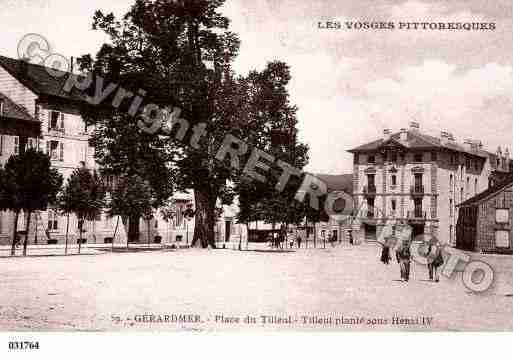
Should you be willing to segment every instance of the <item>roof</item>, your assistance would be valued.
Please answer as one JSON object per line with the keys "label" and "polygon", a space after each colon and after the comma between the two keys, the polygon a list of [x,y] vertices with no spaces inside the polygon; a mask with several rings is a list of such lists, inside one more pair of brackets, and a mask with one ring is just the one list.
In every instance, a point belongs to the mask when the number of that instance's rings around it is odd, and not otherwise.
{"label": "roof", "polygon": [[407,133],[406,140],[402,141],[400,138],[400,131],[391,135],[389,140],[379,139],[354,148],[348,151],[352,153],[364,152],[378,150],[383,146],[390,143],[394,143],[408,149],[414,150],[431,149],[445,149],[453,151],[462,152],[481,157],[488,157],[489,153],[481,149],[473,150],[468,149],[463,145],[453,141],[448,141],[443,144],[439,138],[422,133],[417,130],[408,130]]}
{"label": "roof", "polygon": [[55,74],[51,75],[47,67],[35,64],[29,63],[23,60],[18,60],[0,56],[0,66],[4,68],[8,73],[36,94],[62,98],[67,100],[80,101],[84,101],[84,95],[78,89],[74,88],[69,93],[62,90],[70,74],[70,73],[60,71],[51,69]]}
{"label": "roof", "polygon": [[504,175],[503,176],[500,182],[490,187],[486,190],[476,195],[457,205],[459,207],[476,205],[487,198],[496,194],[497,194],[507,187],[513,184],[513,173],[511,172]]}
{"label": "roof", "polygon": [[40,123],[35,118],[31,116],[27,110],[23,107],[18,105],[14,102],[7,96],[0,92],[0,100],[3,104],[3,111],[0,115],[1,118],[8,118],[16,120],[32,121],[38,123]]}
{"label": "roof", "polygon": [[335,191],[343,191],[352,194],[353,192],[353,175],[351,174],[332,175],[326,174],[317,174],[316,176],[326,183],[328,188],[328,192]]}

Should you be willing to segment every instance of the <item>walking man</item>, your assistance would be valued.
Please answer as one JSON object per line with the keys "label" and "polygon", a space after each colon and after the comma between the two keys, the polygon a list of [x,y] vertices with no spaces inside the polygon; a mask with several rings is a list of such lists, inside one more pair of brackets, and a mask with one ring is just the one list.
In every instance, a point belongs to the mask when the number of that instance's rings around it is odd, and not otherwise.
{"label": "walking man", "polygon": [[439,282],[439,274],[438,269],[444,262],[441,248],[437,244],[429,243],[427,252],[427,256],[429,275],[429,280]]}
{"label": "walking man", "polygon": [[404,240],[396,251],[396,259],[400,266],[401,275],[401,279],[406,282],[409,281],[410,270],[411,258],[410,244],[408,240]]}

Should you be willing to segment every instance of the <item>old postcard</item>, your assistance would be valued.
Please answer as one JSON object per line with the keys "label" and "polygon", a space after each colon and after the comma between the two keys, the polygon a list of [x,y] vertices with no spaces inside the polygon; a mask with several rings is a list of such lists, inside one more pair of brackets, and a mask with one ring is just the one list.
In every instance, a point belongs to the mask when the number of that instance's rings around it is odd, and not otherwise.
{"label": "old postcard", "polygon": [[[440,1],[422,0],[353,1],[303,0],[93,0],[85,2],[58,0],[1,0],[0,23],[0,332],[199,332],[511,331],[513,327],[513,155],[513,96],[512,3],[505,0]],[[40,343],[15,336],[8,343],[9,352],[39,350]]]}

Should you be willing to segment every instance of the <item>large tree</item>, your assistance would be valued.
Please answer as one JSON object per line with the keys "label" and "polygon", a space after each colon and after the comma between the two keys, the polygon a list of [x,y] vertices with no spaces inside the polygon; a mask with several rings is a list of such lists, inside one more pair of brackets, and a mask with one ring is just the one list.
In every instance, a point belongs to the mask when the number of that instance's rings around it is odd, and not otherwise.
{"label": "large tree", "polygon": [[[180,106],[182,117],[190,124],[185,136],[158,136],[142,137],[161,153],[168,153],[174,168],[178,170],[180,176],[175,176],[177,187],[181,189],[190,188],[194,189],[195,207],[195,230],[192,244],[215,247],[214,228],[216,220],[216,206],[220,203],[230,203],[235,195],[232,186],[242,173],[216,160],[219,147],[228,133],[251,145],[265,150],[270,148],[272,132],[283,127],[286,119],[290,120],[286,128],[295,127],[295,108],[290,105],[286,112],[276,109],[283,105],[280,101],[289,101],[285,86],[291,77],[285,64],[276,62],[269,65],[264,74],[254,73],[247,78],[237,78],[233,72],[231,65],[238,53],[240,44],[237,36],[228,30],[229,20],[219,12],[225,0],[201,0],[179,1],[156,0],[152,1],[137,0],[124,17],[117,20],[113,14],[95,13],[93,28],[104,31],[110,38],[109,43],[103,45],[94,58],[85,55],[81,60],[82,67],[93,71],[111,79],[130,84],[131,89],[143,88],[146,92],[146,101],[155,103],[162,107]],[[122,115],[126,121],[110,122],[104,138],[110,144],[122,146],[126,123],[135,124],[137,119]],[[252,104],[249,99],[265,108],[265,114],[248,114],[247,110]],[[259,97],[254,97],[252,91],[263,83],[262,76],[269,80],[267,88],[260,88]],[[197,126],[203,126],[204,136],[194,137]],[[268,105],[264,103],[279,91],[283,92]],[[126,151],[136,145],[132,140]],[[98,146],[99,158],[103,150]]]}
{"label": "large tree", "polygon": [[51,162],[49,156],[33,149],[29,149],[18,155],[14,155],[9,158],[4,168],[1,194],[2,192],[2,208],[11,210],[15,214],[14,218],[13,235],[11,254],[15,255],[15,248],[17,232],[17,225],[19,214],[22,210],[27,217],[26,224],[25,237],[23,245],[23,255],[27,255],[27,249],[31,218],[31,216],[35,211],[42,210],[46,210],[49,204],[56,203],[56,198],[62,184],[62,176],[56,169],[51,167]]}

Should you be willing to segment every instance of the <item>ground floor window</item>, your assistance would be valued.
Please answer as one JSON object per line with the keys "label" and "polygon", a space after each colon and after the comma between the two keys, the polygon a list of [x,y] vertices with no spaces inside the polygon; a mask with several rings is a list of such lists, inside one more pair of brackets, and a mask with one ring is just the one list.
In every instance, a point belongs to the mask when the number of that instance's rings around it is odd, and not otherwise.
{"label": "ground floor window", "polygon": [[495,233],[495,244],[497,248],[509,248],[510,244],[509,231],[503,230],[496,230]]}

